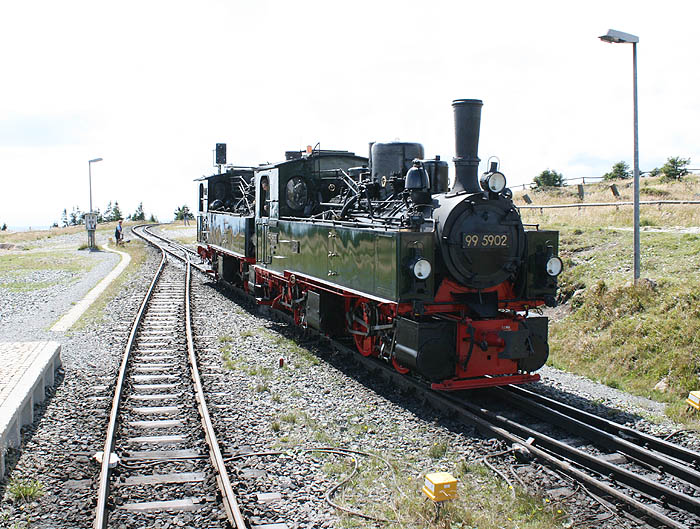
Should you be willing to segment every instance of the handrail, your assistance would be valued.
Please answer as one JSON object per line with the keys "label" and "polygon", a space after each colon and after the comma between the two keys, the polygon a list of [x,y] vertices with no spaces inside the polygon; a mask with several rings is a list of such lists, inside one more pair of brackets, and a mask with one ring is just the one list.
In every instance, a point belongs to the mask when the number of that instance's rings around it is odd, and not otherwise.
{"label": "handrail", "polygon": [[[620,202],[598,203],[585,203],[580,203],[563,204],[549,205],[518,205],[517,208],[522,209],[544,209],[567,208],[596,207],[613,206],[624,206],[633,205],[635,202]],[[660,200],[658,201],[640,201],[639,205],[700,205],[700,201],[694,200]]]}

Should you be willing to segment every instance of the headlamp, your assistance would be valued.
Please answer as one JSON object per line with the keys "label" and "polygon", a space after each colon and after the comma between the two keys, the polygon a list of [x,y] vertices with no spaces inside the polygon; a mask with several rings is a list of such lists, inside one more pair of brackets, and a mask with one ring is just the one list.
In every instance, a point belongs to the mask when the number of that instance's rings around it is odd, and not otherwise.
{"label": "headlamp", "polygon": [[416,261],[413,265],[413,273],[417,279],[421,280],[425,280],[431,275],[432,267],[430,263],[427,259],[421,258]]}
{"label": "headlamp", "polygon": [[546,264],[546,270],[549,275],[553,277],[558,276],[561,272],[563,268],[563,263],[559,257],[551,257]]}
{"label": "headlamp", "polygon": [[483,174],[480,180],[481,186],[485,191],[489,191],[495,193],[500,193],[505,189],[506,185],[506,179],[503,173],[496,171]]}

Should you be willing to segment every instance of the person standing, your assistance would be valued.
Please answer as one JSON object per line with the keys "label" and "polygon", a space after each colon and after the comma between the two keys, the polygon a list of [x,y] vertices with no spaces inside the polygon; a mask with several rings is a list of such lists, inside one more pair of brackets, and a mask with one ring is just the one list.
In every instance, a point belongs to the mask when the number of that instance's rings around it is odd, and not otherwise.
{"label": "person standing", "polygon": [[115,229],[115,237],[116,245],[121,245],[123,241],[123,235],[122,220],[119,220],[117,225]]}

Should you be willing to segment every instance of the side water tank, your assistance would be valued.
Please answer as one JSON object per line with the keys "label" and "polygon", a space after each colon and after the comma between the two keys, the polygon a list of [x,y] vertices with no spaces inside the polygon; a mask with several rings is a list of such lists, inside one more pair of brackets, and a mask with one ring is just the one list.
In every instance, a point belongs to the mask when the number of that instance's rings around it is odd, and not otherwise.
{"label": "side water tank", "polygon": [[431,160],[423,160],[423,166],[429,175],[431,186],[431,194],[446,193],[449,189],[449,166],[447,162],[441,160],[439,155]]}
{"label": "side water tank", "polygon": [[422,159],[424,155],[424,151],[423,147],[420,143],[402,142],[390,142],[386,143],[372,143],[370,154],[371,171],[372,181],[381,183],[383,176],[388,179],[392,176],[405,176],[407,172],[413,165],[413,159]]}

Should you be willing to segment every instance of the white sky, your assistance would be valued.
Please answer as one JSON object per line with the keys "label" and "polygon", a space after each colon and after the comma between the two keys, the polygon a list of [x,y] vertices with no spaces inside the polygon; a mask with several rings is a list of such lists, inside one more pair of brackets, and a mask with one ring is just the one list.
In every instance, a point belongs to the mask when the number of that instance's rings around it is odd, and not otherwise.
{"label": "white sky", "polygon": [[5,1],[0,7],[0,223],[37,226],[59,221],[63,208],[89,210],[87,160],[102,156],[105,161],[92,165],[93,205],[104,210],[108,201],[118,201],[124,215],[132,213],[141,200],[147,213],[169,221],[176,207],[186,203],[195,210],[195,178],[213,172],[211,152],[216,142],[227,142],[229,162],[252,165],[282,160],[284,152],[320,142],[322,148],[347,149],[366,156],[368,141],[420,141],[428,155],[450,160],[454,154],[452,99],[473,98],[483,99],[480,153],[483,169],[489,156],[498,156],[510,185],[528,182],[545,168],[556,169],[567,178],[601,175],[620,159],[632,164],[632,45],[602,43],[597,37],[611,28],[638,35],[640,167],[644,171],[663,164],[668,156],[691,157],[693,167],[700,167],[700,147],[696,131],[700,118],[697,26],[700,12],[699,2],[587,1],[353,1],[157,1]]}

